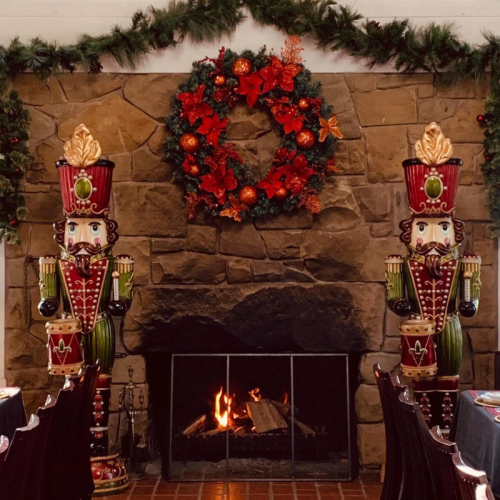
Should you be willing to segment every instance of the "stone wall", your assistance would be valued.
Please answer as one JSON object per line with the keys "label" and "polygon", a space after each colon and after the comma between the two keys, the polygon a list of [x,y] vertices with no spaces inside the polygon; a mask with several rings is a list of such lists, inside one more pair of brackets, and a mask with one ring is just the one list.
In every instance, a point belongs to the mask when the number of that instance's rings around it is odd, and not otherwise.
{"label": "stone wall", "polygon": [[[22,246],[7,248],[7,310],[6,363],[8,384],[21,386],[29,409],[41,404],[46,393],[57,391],[58,384],[47,374],[44,323],[36,308],[39,298],[35,266],[26,262],[26,258],[58,253],[51,224],[61,217],[61,202],[55,161],[61,157],[63,143],[83,121],[101,143],[104,155],[116,163],[112,215],[119,223],[121,236],[114,253],[126,252],[136,257],[136,298],[126,322],[126,344],[131,350],[155,349],[155,341],[162,341],[157,330],[154,342],[148,341],[147,329],[142,328],[152,298],[164,298],[164,315],[178,335],[187,333],[182,321],[189,316],[205,326],[207,334],[230,317],[244,335],[259,323],[259,308],[235,311],[244,298],[272,291],[284,318],[290,304],[278,302],[281,292],[288,297],[306,294],[312,307],[308,315],[314,315],[315,305],[322,302],[316,318],[328,314],[329,306],[324,297],[348,294],[351,311],[366,338],[361,348],[360,385],[356,397],[359,447],[363,466],[378,466],[383,456],[383,428],[381,411],[371,367],[377,361],[386,369],[394,369],[399,362],[398,318],[386,311],[384,300],[384,256],[405,251],[398,239],[398,224],[408,213],[401,161],[413,155],[412,146],[428,122],[437,121],[454,143],[456,155],[464,160],[460,183],[457,216],[466,220],[467,248],[483,256],[482,299],[478,316],[464,322],[466,337],[461,387],[491,388],[493,381],[493,353],[496,349],[497,283],[496,240],[490,239],[486,201],[480,169],[483,132],[474,118],[482,111],[486,87],[469,81],[452,89],[437,88],[430,75],[407,76],[378,74],[314,75],[323,84],[325,98],[334,105],[345,139],[339,142],[336,155],[339,173],[327,180],[321,195],[323,210],[318,216],[303,213],[253,225],[225,221],[187,220],[181,189],[170,182],[173,167],[161,159],[161,145],[166,136],[162,120],[170,111],[170,98],[186,75],[78,75],[40,81],[29,75],[18,76],[15,85],[32,116],[31,150],[35,159],[24,185],[27,203],[26,221],[21,224]],[[240,106],[232,113],[227,135],[257,172],[266,172],[280,139],[267,114]],[[127,366],[134,365],[137,382],[146,382],[142,356],[130,356],[117,360],[114,373],[113,410],[116,410],[117,390],[127,382]],[[269,335],[275,348],[280,343]]]}

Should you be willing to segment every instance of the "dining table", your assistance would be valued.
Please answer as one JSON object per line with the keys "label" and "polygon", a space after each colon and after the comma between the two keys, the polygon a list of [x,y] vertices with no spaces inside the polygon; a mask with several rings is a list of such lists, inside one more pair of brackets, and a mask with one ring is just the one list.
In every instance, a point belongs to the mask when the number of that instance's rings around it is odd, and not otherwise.
{"label": "dining table", "polygon": [[450,440],[455,442],[465,463],[471,467],[486,472],[492,490],[496,498],[500,498],[500,424],[494,418],[498,416],[500,421],[500,408],[483,406],[476,404],[476,399],[488,391],[471,390],[462,392],[455,410],[453,423],[450,433]]}
{"label": "dining table", "polygon": [[6,436],[11,441],[17,428],[26,426],[27,422],[24,404],[20,388],[14,387],[8,387],[6,388],[0,388],[0,435]]}

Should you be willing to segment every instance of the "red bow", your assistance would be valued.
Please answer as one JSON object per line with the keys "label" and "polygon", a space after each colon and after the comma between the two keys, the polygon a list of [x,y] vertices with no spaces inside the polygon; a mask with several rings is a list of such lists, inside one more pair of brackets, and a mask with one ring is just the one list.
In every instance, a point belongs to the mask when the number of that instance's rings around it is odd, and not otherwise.
{"label": "red bow", "polygon": [[227,159],[229,158],[240,164],[243,163],[243,159],[241,157],[237,152],[232,149],[233,144],[229,144],[222,146],[218,146],[214,151],[212,156],[207,156],[203,162],[209,166],[211,171],[214,172],[220,166],[227,167]]}
{"label": "red bow", "polygon": [[265,81],[263,91],[265,94],[279,85],[284,91],[291,92],[294,90],[294,82],[293,78],[302,70],[302,68],[293,64],[286,65],[276,57],[274,55],[271,59],[271,64],[261,69],[260,72]]}
{"label": "red bow", "polygon": [[206,135],[206,139],[212,146],[217,147],[220,133],[226,128],[228,121],[227,119],[220,120],[220,119],[217,113],[215,113],[212,118],[208,117],[204,117],[202,124],[197,130],[197,132]]}
{"label": "red bow", "polygon": [[271,168],[266,177],[261,180],[256,186],[266,191],[268,198],[271,199],[275,196],[276,192],[284,186],[284,184],[281,180],[283,173],[274,167]]}
{"label": "red bow", "polygon": [[191,126],[195,123],[198,118],[202,118],[206,116],[211,116],[214,112],[207,103],[202,102],[205,88],[205,85],[199,85],[195,93],[185,92],[178,95],[177,97],[182,103],[182,109],[181,118],[188,118]]}
{"label": "red bow", "polygon": [[303,127],[303,123],[302,123],[305,118],[303,115],[298,115],[298,107],[294,105],[284,107],[286,106],[279,105],[272,109],[273,113],[276,111],[275,118],[277,122],[284,125],[284,130],[285,134],[290,134],[293,130],[296,134],[301,131]]}
{"label": "red bow", "polygon": [[201,177],[202,183],[200,184],[200,188],[215,195],[219,203],[223,205],[226,201],[226,192],[234,190],[238,186],[237,180],[234,176],[234,169],[226,169],[225,165],[221,165],[213,172]]}
{"label": "red bow", "polygon": [[240,86],[236,90],[237,93],[241,95],[246,95],[247,104],[251,109],[257,101],[258,97],[262,92],[260,87],[263,81],[257,72],[249,76],[244,76],[240,77]]}

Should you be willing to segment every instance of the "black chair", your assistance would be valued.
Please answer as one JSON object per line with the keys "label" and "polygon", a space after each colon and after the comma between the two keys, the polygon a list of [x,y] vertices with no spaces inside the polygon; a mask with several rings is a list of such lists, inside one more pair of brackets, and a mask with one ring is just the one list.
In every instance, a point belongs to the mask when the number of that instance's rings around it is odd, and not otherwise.
{"label": "black chair", "polygon": [[34,445],[34,452],[32,455],[30,468],[29,479],[25,496],[25,500],[41,500],[42,495],[43,466],[46,459],[47,445],[52,422],[56,409],[56,399],[49,395],[46,401],[45,406],[38,408],[37,413],[40,422],[39,429]]}
{"label": "black chair", "polygon": [[397,378],[393,380],[389,372],[382,370],[378,364],[374,364],[373,368],[382,406],[385,430],[386,448],[386,457],[385,472],[381,500],[402,500],[403,481],[402,452],[401,445],[398,434],[397,421],[398,408],[397,403],[399,394],[405,390],[405,386],[402,386]]}
{"label": "black chair", "polygon": [[444,498],[439,466],[433,441],[418,403],[411,400],[407,390],[399,396],[398,433],[401,441],[403,464],[403,485],[402,500],[440,500]]}
{"label": "black chair", "polygon": [[36,453],[35,444],[39,430],[39,419],[36,415],[32,415],[27,426],[16,429],[11,445],[7,452],[5,460],[1,467],[0,482],[0,500],[24,500],[26,497],[27,486],[30,480],[30,467],[32,455]]}
{"label": "black chair", "polygon": [[464,464],[459,453],[458,452],[453,455],[453,461],[458,479],[461,496],[457,498],[460,500],[494,500],[494,497],[488,482],[486,474],[482,471],[478,471]]}

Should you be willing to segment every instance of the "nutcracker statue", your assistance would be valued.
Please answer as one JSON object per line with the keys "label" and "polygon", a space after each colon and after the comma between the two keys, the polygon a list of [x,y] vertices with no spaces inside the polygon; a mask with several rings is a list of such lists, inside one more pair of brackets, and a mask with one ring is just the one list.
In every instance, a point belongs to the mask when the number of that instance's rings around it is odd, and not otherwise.
{"label": "nutcracker statue", "polygon": [[464,239],[464,223],[454,217],[459,179],[459,170],[463,160],[451,157],[453,150],[451,142],[436,123],[431,123],[415,146],[417,158],[405,160],[403,164],[411,214],[410,218],[400,222],[400,239],[407,247],[407,256],[391,255],[386,260],[386,285],[388,306],[397,315],[410,318],[400,323],[401,343],[401,373],[412,378],[415,398],[421,407],[427,423],[430,427],[438,425],[444,430],[450,428],[457,399],[460,366],[462,354],[462,334],[459,316],[472,317],[477,311],[481,284],[480,279],[481,258],[468,253],[460,257],[458,247]]}
{"label": "nutcracker statue", "polygon": [[72,138],[64,146],[65,160],[55,162],[59,172],[64,213],[64,219],[54,224],[56,242],[60,245],[60,255],[40,257],[40,281],[41,301],[38,307],[43,316],[50,317],[56,314],[62,301],[61,319],[47,321],[50,374],[75,377],[84,364],[94,364],[98,359],[101,367],[94,403],[91,433],[91,462],[96,496],[107,495],[127,490],[128,477],[124,466],[117,454],[108,455],[108,425],[110,405],[111,375],[115,352],[115,337],[114,326],[110,315],[123,316],[131,305],[134,261],[131,257],[124,255],[112,257],[113,244],[118,240],[117,223],[108,218],[114,162],[100,159],[101,147],[84,124],[77,127]]}

